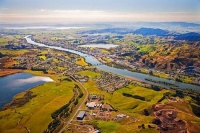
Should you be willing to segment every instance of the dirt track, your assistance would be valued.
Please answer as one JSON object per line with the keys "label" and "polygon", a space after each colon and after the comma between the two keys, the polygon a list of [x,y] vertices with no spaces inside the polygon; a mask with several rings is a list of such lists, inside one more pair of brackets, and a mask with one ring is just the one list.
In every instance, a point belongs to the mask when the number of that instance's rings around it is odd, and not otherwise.
{"label": "dirt track", "polygon": [[16,73],[23,72],[23,70],[17,69],[0,69],[0,77],[10,75]]}

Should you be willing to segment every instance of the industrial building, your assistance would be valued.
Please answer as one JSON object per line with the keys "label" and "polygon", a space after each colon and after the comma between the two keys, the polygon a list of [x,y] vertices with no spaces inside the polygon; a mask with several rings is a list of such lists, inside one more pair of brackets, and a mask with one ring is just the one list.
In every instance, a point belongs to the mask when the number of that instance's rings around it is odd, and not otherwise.
{"label": "industrial building", "polygon": [[83,120],[86,112],[84,111],[80,111],[78,115],[77,116],[77,120]]}
{"label": "industrial building", "polygon": [[97,105],[96,104],[95,102],[89,102],[91,103],[87,103],[86,106],[87,107],[90,109],[95,109],[93,108]]}

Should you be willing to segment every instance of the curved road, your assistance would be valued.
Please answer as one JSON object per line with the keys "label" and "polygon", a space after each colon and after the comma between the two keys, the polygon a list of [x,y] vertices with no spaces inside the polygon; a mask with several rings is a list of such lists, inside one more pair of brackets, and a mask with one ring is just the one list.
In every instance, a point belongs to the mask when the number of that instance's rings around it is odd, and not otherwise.
{"label": "curved road", "polygon": [[87,99],[89,94],[88,93],[87,87],[86,89],[83,84],[76,79],[71,75],[70,75],[73,79],[83,87],[86,93],[85,97],[82,101],[78,106],[78,107],[72,117],[66,122],[64,123],[66,123],[65,126],[61,129],[59,133],[62,133],[68,125],[68,124],[72,123],[71,122],[77,114],[80,109]]}

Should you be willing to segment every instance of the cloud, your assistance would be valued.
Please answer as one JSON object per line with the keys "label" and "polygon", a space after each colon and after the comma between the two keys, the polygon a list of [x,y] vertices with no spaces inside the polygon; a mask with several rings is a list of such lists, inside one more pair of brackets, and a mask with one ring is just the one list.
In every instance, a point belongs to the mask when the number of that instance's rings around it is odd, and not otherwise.
{"label": "cloud", "polygon": [[0,14],[0,22],[4,21],[4,22],[8,21],[25,22],[124,22],[143,21],[199,21],[198,14],[196,14],[188,12],[157,12],[137,13],[131,13],[113,12],[94,10],[55,10],[40,9],[30,12],[32,13],[28,12],[11,14]]}
{"label": "cloud", "polygon": [[12,84],[7,84],[6,86],[10,88],[13,88],[22,86],[27,84],[36,83],[41,81],[46,82],[54,82],[50,77],[36,76],[33,77],[24,79],[19,79],[12,81]]}
{"label": "cloud", "polygon": [[107,13],[105,11],[93,10],[51,10],[41,9],[38,11],[45,13],[43,12],[48,13],[63,14],[84,14],[87,15],[84,13],[91,14],[98,14]]}
{"label": "cloud", "polygon": [[40,9],[39,11],[43,12],[47,10],[44,9]]}

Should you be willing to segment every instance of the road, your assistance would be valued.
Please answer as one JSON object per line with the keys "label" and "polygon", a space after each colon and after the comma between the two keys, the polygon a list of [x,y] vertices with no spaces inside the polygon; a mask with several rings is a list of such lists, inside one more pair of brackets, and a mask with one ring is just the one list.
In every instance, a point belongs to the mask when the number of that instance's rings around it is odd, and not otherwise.
{"label": "road", "polygon": [[88,93],[87,87],[86,89],[83,84],[76,79],[71,75],[70,75],[73,79],[83,87],[86,93],[84,96],[85,96],[81,103],[79,104],[77,109],[76,110],[74,114],[73,112],[73,116],[66,122],[65,121],[65,126],[61,129],[59,133],[62,133],[65,129],[71,122],[80,110],[80,109],[87,99],[89,94]]}

